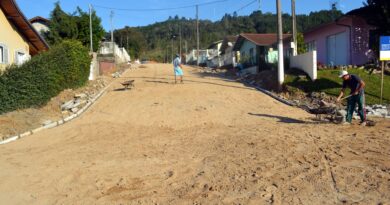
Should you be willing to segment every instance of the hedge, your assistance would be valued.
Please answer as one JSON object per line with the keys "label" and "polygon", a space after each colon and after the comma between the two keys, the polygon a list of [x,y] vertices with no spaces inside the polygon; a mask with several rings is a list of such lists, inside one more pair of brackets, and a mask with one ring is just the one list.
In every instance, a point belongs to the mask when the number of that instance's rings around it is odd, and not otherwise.
{"label": "hedge", "polygon": [[35,56],[29,61],[20,66],[13,65],[7,68],[0,77],[0,114],[19,109],[34,107],[38,107],[44,105],[53,97],[59,94],[62,90],[72,88],[77,88],[86,84],[89,74],[89,68],[91,59],[86,48],[80,42],[72,40],[68,40],[60,43],[52,48],[48,51]]}

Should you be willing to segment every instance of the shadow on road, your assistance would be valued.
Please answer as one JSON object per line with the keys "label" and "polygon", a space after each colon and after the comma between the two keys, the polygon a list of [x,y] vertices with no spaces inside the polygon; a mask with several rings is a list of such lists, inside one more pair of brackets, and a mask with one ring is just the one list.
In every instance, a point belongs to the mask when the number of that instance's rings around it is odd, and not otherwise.
{"label": "shadow on road", "polygon": [[263,117],[274,118],[279,119],[279,122],[287,123],[304,124],[308,124],[311,122],[308,122],[304,121],[291,118],[287,117],[279,116],[264,114],[258,114],[248,113],[249,115]]}
{"label": "shadow on road", "polygon": [[145,80],[145,82],[159,83],[168,84],[169,84],[169,82],[163,81],[149,80]]}
{"label": "shadow on road", "polygon": [[114,91],[126,91],[131,89],[122,88],[118,88],[113,90]]}

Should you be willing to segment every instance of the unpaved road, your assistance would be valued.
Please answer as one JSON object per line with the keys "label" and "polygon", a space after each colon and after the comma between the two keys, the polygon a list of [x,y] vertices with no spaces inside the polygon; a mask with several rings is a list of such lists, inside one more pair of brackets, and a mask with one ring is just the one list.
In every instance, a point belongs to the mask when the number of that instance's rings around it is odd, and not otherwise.
{"label": "unpaved road", "polygon": [[[148,68],[128,71],[110,87],[108,92],[81,117],[65,125],[39,133],[5,145],[0,146],[0,204],[193,204],[383,204],[390,204],[390,121],[383,121],[373,128],[362,128],[356,125],[349,127],[311,122],[312,116],[299,109],[287,106],[257,91],[234,82],[200,73],[188,66],[185,70],[185,84],[172,85],[172,70],[170,65],[148,64]],[[120,82],[128,79],[135,79],[135,90],[119,92]]]}

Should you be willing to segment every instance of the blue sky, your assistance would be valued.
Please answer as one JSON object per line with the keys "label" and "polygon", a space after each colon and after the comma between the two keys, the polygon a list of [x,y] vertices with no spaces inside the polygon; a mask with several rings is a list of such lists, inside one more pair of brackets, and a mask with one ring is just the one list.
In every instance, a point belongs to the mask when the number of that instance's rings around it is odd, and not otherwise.
{"label": "blue sky", "polygon": [[[165,8],[180,7],[216,1],[214,0],[60,0],[62,8],[67,12],[74,12],[77,6],[86,11],[88,10],[88,4],[96,5],[95,9],[97,13],[102,19],[102,24],[107,31],[110,30],[110,10],[96,7],[101,6],[113,8],[132,9],[146,9]],[[175,10],[161,11],[131,11],[115,10],[113,19],[114,23],[114,28],[121,28],[125,26],[142,26],[166,20],[169,16],[173,16],[177,15],[181,17],[191,18],[195,18],[195,7]],[[232,13],[251,2],[253,0],[226,0],[223,2],[201,6],[199,8],[199,19],[208,19],[213,21],[218,20],[226,13]],[[48,18],[56,0],[16,0],[20,8],[28,19],[36,16],[42,16]],[[330,3],[337,0],[296,0],[297,14],[307,14],[311,12],[330,8]],[[260,8],[264,12],[270,12],[275,13],[276,7],[276,0],[261,0],[261,6],[258,1],[245,8],[238,11],[238,15],[247,15]],[[345,12],[361,7],[363,0],[338,0],[339,4],[339,9]],[[291,7],[290,0],[282,0],[282,11],[290,14]]]}

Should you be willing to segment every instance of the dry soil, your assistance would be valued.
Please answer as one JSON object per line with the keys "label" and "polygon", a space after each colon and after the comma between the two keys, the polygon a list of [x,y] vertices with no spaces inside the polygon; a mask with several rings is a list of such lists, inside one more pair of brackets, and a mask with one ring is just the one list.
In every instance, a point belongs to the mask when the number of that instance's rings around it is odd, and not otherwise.
{"label": "dry soil", "polygon": [[[375,127],[345,126],[315,122],[312,116],[302,110],[285,105],[249,87],[210,74],[198,72],[195,68],[185,67],[185,84],[173,84],[172,65],[148,64],[145,69],[129,70],[120,78],[116,79],[106,94],[102,97],[82,116],[62,126],[41,132],[14,142],[0,146],[0,204],[239,204],[390,204],[390,121],[381,120]],[[122,91],[120,82],[135,78],[135,89]]]}

